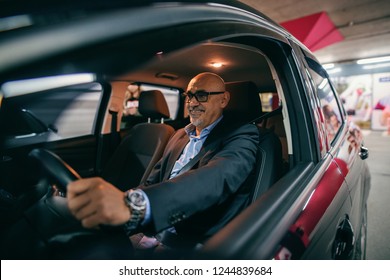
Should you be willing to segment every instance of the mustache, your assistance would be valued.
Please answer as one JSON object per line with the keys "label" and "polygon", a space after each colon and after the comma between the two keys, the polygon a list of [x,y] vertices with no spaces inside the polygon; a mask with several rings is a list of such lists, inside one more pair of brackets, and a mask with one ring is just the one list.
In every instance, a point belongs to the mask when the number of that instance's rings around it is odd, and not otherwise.
{"label": "mustache", "polygon": [[199,111],[204,112],[205,110],[206,109],[201,106],[197,105],[198,106],[189,106],[188,109],[189,112],[195,111]]}

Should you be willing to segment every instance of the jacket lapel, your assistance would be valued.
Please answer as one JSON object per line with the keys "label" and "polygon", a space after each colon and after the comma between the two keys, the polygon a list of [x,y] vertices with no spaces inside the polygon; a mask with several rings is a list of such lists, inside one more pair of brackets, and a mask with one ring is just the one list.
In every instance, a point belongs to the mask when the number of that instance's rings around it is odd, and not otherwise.
{"label": "jacket lapel", "polygon": [[[224,137],[226,132],[231,130],[229,123],[224,117],[212,131],[211,131],[198,155],[185,166],[189,165],[191,169],[197,162],[201,161],[205,154],[206,154],[210,151],[214,151],[218,146]],[[179,138],[176,142],[167,162],[167,164],[164,175],[164,180],[168,179],[175,163],[181,154],[185,147],[189,141],[189,137],[187,135],[183,129],[183,131]],[[184,169],[188,171],[188,168]]]}
{"label": "jacket lapel", "polygon": [[223,139],[224,136],[226,131],[229,129],[228,124],[226,121],[226,120],[225,116],[214,128],[210,133],[205,142],[203,146],[203,147],[207,147],[208,145],[217,141]]}
{"label": "jacket lapel", "polygon": [[[226,123],[224,123],[222,119],[221,121],[210,133],[198,154],[191,160],[185,165],[179,173],[183,173],[191,169],[198,164],[198,161],[202,166],[202,160],[208,157],[204,155],[206,155],[211,152],[212,153],[216,150],[217,150],[220,144],[224,137],[225,133],[227,129]],[[182,149],[183,150],[184,149],[184,145]],[[206,159],[206,163],[208,160]],[[186,145],[188,142],[187,140]]]}
{"label": "jacket lapel", "polygon": [[184,130],[183,130],[178,140],[174,143],[174,147],[171,152],[167,161],[167,164],[165,169],[164,178],[162,179],[167,180],[170,176],[170,174],[176,161],[179,157],[187,144],[189,142],[189,138],[185,132]]}

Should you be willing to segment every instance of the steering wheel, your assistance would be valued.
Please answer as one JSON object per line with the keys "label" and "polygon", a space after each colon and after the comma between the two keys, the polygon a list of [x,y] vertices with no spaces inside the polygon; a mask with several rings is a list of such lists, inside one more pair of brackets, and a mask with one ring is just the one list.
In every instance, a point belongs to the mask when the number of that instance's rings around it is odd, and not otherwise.
{"label": "steering wheel", "polygon": [[[82,227],[79,221],[75,219],[68,209],[66,197],[52,195],[50,191],[36,203],[24,212],[24,218],[18,222],[7,231],[6,239],[0,241],[4,256],[0,253],[1,257],[13,259],[75,259],[129,259],[133,258],[133,249],[130,241],[123,231],[89,230]],[[68,183],[81,178],[79,174],[55,154],[45,149],[38,148],[33,150],[29,154],[30,157],[36,160],[42,165],[44,176],[48,178],[50,182],[55,184],[59,191],[66,193],[66,188]]]}
{"label": "steering wheel", "polygon": [[67,184],[73,181],[81,178],[79,174],[59,157],[55,154],[45,149],[39,148],[32,150],[29,154],[30,157],[37,160],[41,163],[43,170],[50,179],[56,183],[58,189],[64,193],[66,193]]}

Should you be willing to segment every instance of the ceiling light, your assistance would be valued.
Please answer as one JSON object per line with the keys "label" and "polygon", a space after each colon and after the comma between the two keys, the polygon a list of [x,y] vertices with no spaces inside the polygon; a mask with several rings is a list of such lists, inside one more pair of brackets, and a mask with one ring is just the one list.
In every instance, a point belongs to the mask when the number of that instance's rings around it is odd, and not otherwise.
{"label": "ceiling light", "polygon": [[382,64],[370,65],[366,65],[361,68],[365,69],[370,69],[379,68],[390,67],[390,63],[380,63]]}
{"label": "ceiling light", "polygon": [[211,63],[211,66],[215,68],[219,68],[223,66],[223,64],[219,62],[215,62]]}
{"label": "ceiling light", "polygon": [[327,74],[332,74],[336,73],[341,72],[342,69],[339,67],[338,68],[334,68],[330,70],[326,71],[329,73]]}
{"label": "ceiling light", "polygon": [[357,60],[356,64],[366,64],[382,62],[390,61],[390,56],[385,56],[383,57],[378,57],[365,59]]}
{"label": "ceiling light", "polygon": [[333,63],[326,63],[328,64],[323,64],[322,67],[327,70],[327,69],[331,69],[335,67],[335,64]]}

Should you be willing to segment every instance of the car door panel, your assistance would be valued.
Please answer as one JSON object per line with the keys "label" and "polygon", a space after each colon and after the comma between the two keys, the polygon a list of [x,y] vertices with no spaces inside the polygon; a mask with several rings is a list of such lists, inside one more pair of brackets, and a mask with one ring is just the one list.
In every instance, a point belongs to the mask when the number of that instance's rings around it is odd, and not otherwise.
{"label": "car door panel", "polygon": [[[312,207],[317,208],[317,212],[322,212],[322,214],[319,218],[309,237],[310,243],[305,253],[302,257],[304,259],[331,259],[335,258],[334,248],[338,232],[338,225],[345,220],[345,216],[349,217],[351,210],[351,202],[348,195],[348,188],[340,171],[335,162],[332,162],[330,169],[335,169],[326,172],[317,190],[324,193],[321,197],[322,202]],[[311,218],[316,217],[315,213]]]}
{"label": "car door panel", "polygon": [[351,210],[350,219],[356,233],[359,232],[363,214],[361,210],[367,198],[366,182],[364,178],[367,178],[367,171],[366,164],[359,154],[363,143],[360,128],[352,126],[353,128],[346,132],[337,151],[334,156],[335,160],[345,176],[347,185],[348,185],[350,196],[353,207]]}
{"label": "car door panel", "polygon": [[46,145],[45,148],[50,150],[56,154],[63,160],[79,173],[81,177],[89,177],[95,174],[96,157],[97,143],[96,137],[92,135],[86,136],[54,142]]}
{"label": "car door panel", "polygon": [[337,227],[337,223],[350,211],[351,203],[348,197],[348,189],[344,181],[344,177],[334,161],[330,160],[326,170],[308,199],[299,216],[291,226],[288,233],[282,242],[281,250],[276,255],[276,259],[297,259],[301,258],[308,259],[331,259],[330,244],[333,242]]}

